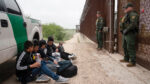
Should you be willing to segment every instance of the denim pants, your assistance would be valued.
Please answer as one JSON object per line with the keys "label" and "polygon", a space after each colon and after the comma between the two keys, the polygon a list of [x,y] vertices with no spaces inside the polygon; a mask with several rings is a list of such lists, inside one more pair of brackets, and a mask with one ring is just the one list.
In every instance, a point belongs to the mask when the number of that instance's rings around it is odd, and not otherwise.
{"label": "denim pants", "polygon": [[39,68],[37,68],[32,71],[32,75],[35,76],[40,73],[37,72],[43,72],[41,73],[45,74],[50,77],[54,80],[58,80],[59,78],[60,77],[56,74],[50,69],[46,66],[46,62],[45,61],[41,61],[41,67]]}
{"label": "denim pants", "polygon": [[57,65],[55,64],[51,61],[46,61],[47,64],[46,64],[48,68],[49,68],[54,72],[58,71],[57,70]]}
{"label": "denim pants", "polygon": [[58,80],[59,78],[59,76],[53,72],[50,70],[52,69],[50,69],[46,66],[46,62],[45,61],[41,61],[41,67],[40,68],[36,68],[32,70],[32,72],[31,76],[27,77],[25,77],[27,78],[22,80],[25,80],[21,83],[23,84],[27,84],[27,82],[29,82],[33,80],[37,75],[42,73],[50,77],[54,80]]}

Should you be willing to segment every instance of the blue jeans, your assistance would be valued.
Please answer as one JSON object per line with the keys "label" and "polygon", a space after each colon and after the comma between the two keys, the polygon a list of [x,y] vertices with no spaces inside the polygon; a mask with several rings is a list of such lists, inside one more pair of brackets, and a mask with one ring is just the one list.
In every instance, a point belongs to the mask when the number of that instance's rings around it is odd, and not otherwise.
{"label": "blue jeans", "polygon": [[53,72],[50,70],[52,69],[50,69],[46,66],[46,62],[45,61],[41,61],[41,67],[40,68],[36,68],[32,70],[32,74],[31,75],[33,76],[26,77],[26,78],[21,81],[23,81],[22,84],[26,84],[26,83],[31,81],[38,75],[42,73],[50,77],[54,80],[58,80],[59,78],[59,76]]}
{"label": "blue jeans", "polygon": [[41,67],[40,68],[36,68],[32,70],[32,75],[35,76],[41,72],[41,73],[45,74],[50,77],[54,80],[58,80],[59,78],[59,76],[53,72],[50,70],[52,69],[50,69],[46,66],[46,62],[45,61],[41,61]]}

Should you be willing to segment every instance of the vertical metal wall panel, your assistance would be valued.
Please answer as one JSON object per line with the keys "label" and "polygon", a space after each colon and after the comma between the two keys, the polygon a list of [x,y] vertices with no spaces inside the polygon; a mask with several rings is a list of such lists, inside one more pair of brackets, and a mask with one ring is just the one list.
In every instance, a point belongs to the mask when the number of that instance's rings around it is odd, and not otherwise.
{"label": "vertical metal wall panel", "polygon": [[129,1],[125,0],[118,0],[118,4],[119,2],[118,7],[118,31],[117,35],[118,43],[118,52],[123,55],[122,41],[122,34],[120,32],[120,25],[119,24],[121,19],[124,15],[124,9],[123,8],[127,3]]}
{"label": "vertical metal wall panel", "polygon": [[144,10],[143,9],[145,10],[143,14],[142,12],[140,15],[140,31],[138,37],[138,45],[137,56],[137,60],[140,64],[149,69],[150,69],[150,8],[149,10],[150,6],[150,0],[140,0],[140,11]]}
{"label": "vertical metal wall panel", "polygon": [[[102,16],[103,16],[105,20],[106,18],[106,26],[110,28],[108,29],[112,31],[107,32],[109,33],[104,34],[105,38],[104,39],[104,45],[105,49],[106,49],[111,52],[113,51],[113,45],[112,47],[113,43],[112,41],[113,37],[112,32],[113,32],[113,24],[111,24],[110,23],[110,19],[112,22],[113,23],[113,8],[114,0],[87,0],[88,3],[85,4],[85,6],[81,19],[81,24],[80,22],[81,27],[81,31],[80,32],[84,34],[90,38],[92,40],[96,42],[96,33],[95,35],[96,27],[96,13],[97,11],[101,11],[102,12]],[[112,13],[109,12],[111,11]],[[111,1],[111,5],[110,3]],[[112,12],[111,10],[112,8]],[[112,29],[110,29],[111,27]]]}
{"label": "vertical metal wall panel", "polygon": [[105,38],[104,44],[106,49],[110,52],[113,52],[113,46],[114,42],[113,37],[114,39],[114,32],[113,34],[114,28],[114,23],[113,25],[114,19],[113,21],[114,17],[114,0],[106,0],[104,8],[105,16],[106,23],[106,27],[110,28],[109,29],[109,32],[108,32],[104,34]]}

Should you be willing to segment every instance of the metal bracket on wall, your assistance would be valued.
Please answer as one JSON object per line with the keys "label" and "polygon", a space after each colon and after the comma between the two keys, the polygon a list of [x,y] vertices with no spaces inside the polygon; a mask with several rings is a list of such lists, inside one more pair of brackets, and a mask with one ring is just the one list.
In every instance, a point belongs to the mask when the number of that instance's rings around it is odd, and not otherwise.
{"label": "metal bracket on wall", "polygon": [[114,41],[104,41],[107,43],[114,43]]}
{"label": "metal bracket on wall", "polygon": [[105,33],[109,32],[109,28],[108,27],[104,27],[103,30]]}
{"label": "metal bracket on wall", "polygon": [[[0,25],[0,27],[0,35],[2,30]],[[1,26],[1,22],[0,20],[0,24]]]}

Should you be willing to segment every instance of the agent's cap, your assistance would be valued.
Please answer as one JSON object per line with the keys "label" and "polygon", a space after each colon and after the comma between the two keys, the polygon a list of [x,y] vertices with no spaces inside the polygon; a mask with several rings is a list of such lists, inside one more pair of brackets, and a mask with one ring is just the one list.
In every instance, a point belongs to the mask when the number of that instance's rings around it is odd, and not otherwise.
{"label": "agent's cap", "polygon": [[101,12],[99,11],[97,11],[97,14],[101,14]]}
{"label": "agent's cap", "polygon": [[133,3],[129,2],[126,6],[122,7],[126,9],[129,7],[134,7]]}

